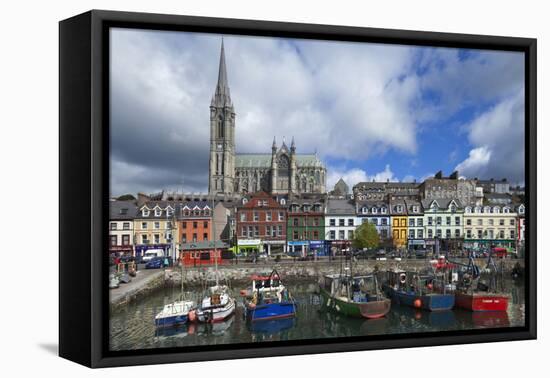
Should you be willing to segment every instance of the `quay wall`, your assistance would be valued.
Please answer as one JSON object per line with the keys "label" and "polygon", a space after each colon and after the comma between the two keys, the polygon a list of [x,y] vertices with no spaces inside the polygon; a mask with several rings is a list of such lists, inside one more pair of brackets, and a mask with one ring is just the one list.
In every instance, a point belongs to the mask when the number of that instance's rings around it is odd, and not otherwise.
{"label": "quay wall", "polygon": [[[316,279],[322,275],[341,272],[341,261],[337,261],[300,262],[268,263],[260,262],[256,264],[228,265],[218,266],[218,279],[226,281],[248,281],[251,275],[259,273],[269,273],[275,268],[284,280],[293,280]],[[428,267],[428,260],[408,260],[398,262],[394,260],[379,261],[373,260],[360,260],[353,263],[353,274],[369,274],[377,269],[383,271],[396,268],[412,271],[421,271]],[[215,268],[211,266],[201,267],[179,267],[166,271],[167,284],[180,284],[182,275],[184,279],[184,284],[197,285],[207,281],[215,281]],[[510,273],[515,265],[518,262],[523,269],[525,262],[521,259],[495,261],[497,265],[506,274]],[[480,260],[475,263],[483,269],[486,264],[486,260]],[[467,260],[459,261],[466,264]]]}

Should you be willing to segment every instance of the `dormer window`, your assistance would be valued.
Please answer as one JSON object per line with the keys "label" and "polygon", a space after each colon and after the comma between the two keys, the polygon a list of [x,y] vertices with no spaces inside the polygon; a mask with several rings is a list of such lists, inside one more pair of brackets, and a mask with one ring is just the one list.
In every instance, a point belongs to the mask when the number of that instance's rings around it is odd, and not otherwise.
{"label": "dormer window", "polygon": [[161,216],[162,211],[161,209],[157,207],[157,208],[154,209],[154,216],[157,217]]}
{"label": "dormer window", "polygon": [[173,215],[174,211],[171,207],[169,207],[166,209],[166,213],[167,217],[171,217]]}
{"label": "dormer window", "polygon": [[368,211],[367,207],[362,207],[362,209],[361,209],[363,214],[367,214],[368,212]]}
{"label": "dormer window", "polygon": [[243,205],[247,204],[248,200],[247,198],[243,198],[242,201]]}
{"label": "dormer window", "polygon": [[150,214],[150,213],[149,209],[145,208],[143,209],[142,210],[142,214],[144,217],[148,217]]}
{"label": "dormer window", "polygon": [[412,206],[412,212],[414,213],[418,213],[419,211],[419,207],[415,205],[416,206]]}
{"label": "dormer window", "polygon": [[384,207],[381,208],[381,213],[384,214],[388,213],[387,212],[387,209]]}
{"label": "dormer window", "polygon": [[372,213],[373,214],[377,214],[377,208],[375,207],[373,207],[371,211]]}
{"label": "dormer window", "polygon": [[475,207],[474,212],[476,213],[480,213],[481,212],[481,208],[479,207]]}
{"label": "dormer window", "polygon": [[471,213],[471,209],[472,210],[470,207],[466,207],[465,210],[466,213]]}
{"label": "dormer window", "polygon": [[491,213],[491,207],[487,206],[485,207],[484,208],[484,213]]}
{"label": "dormer window", "polygon": [[510,212],[510,208],[506,207],[504,207],[503,210],[504,213],[509,213]]}
{"label": "dormer window", "polygon": [[493,209],[493,213],[498,213],[496,214],[500,213],[500,208],[498,207],[494,207]]}
{"label": "dormer window", "polygon": [[396,212],[400,212],[399,213],[403,211],[403,206],[401,205],[397,205],[396,208]]}
{"label": "dormer window", "polygon": [[282,205],[286,205],[286,201],[283,197],[280,201],[281,206]]}
{"label": "dormer window", "polygon": [[522,204],[518,209],[518,213],[520,214],[524,214],[525,212],[525,208]]}

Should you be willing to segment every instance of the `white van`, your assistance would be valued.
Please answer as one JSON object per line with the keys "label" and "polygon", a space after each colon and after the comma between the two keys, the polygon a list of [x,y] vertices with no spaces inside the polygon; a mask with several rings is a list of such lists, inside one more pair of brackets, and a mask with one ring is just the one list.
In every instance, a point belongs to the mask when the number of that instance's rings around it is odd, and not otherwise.
{"label": "white van", "polygon": [[142,262],[146,263],[155,257],[160,257],[164,256],[164,252],[163,249],[150,249],[146,250],[142,258]]}

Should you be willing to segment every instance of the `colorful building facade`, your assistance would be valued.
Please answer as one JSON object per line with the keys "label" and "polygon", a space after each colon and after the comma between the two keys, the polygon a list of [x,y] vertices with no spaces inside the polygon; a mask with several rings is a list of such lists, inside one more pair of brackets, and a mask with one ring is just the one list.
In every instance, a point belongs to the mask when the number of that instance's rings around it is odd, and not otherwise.
{"label": "colorful building facade", "polygon": [[176,227],[175,204],[170,202],[158,201],[146,203],[140,207],[135,219],[134,220],[135,250],[135,255],[138,257],[142,256],[148,249],[162,249],[165,255],[176,258],[175,237]]}

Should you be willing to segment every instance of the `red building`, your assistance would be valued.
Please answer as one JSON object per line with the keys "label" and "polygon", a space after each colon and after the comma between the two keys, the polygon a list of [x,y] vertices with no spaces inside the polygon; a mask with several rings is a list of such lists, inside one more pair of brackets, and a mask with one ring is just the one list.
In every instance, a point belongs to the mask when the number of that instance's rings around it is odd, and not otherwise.
{"label": "red building", "polygon": [[189,202],[184,202],[180,207],[177,218],[177,233],[178,233],[176,241],[179,244],[194,243],[212,240],[212,232],[211,228],[212,220],[212,212],[211,205],[206,201],[193,201]]}
{"label": "red building", "polygon": [[228,251],[228,245],[221,241],[216,241],[216,245],[214,249],[214,242],[202,241],[201,242],[180,244],[180,261],[186,266],[215,265],[217,258],[217,264],[220,265],[230,263],[232,256],[232,252]]}
{"label": "red building", "polygon": [[248,252],[252,251],[265,252],[269,254],[277,252],[286,252],[286,207],[284,199],[278,200],[265,192],[257,192],[249,195],[242,200],[242,204],[237,208],[236,221],[237,252]]}

